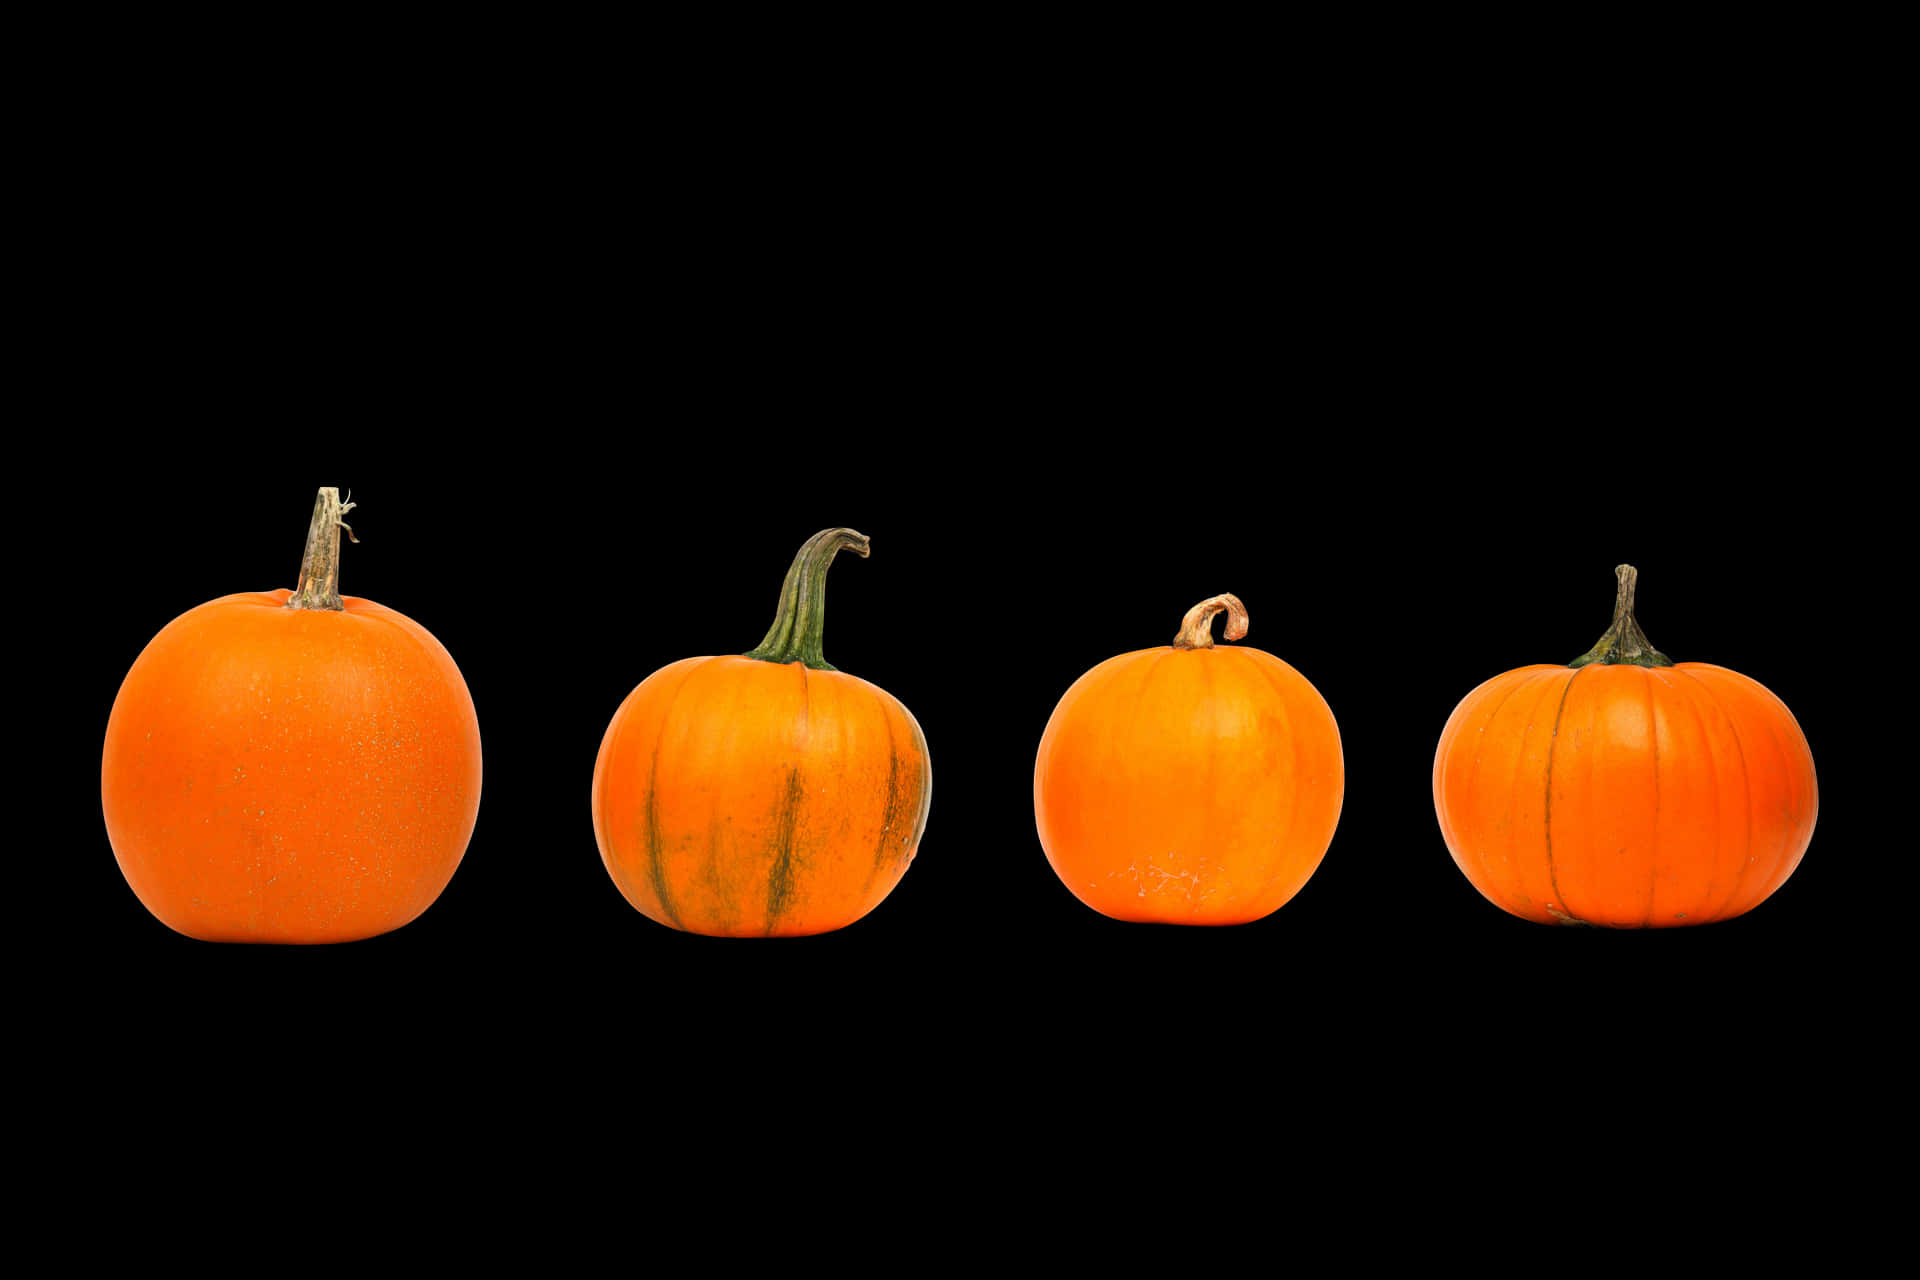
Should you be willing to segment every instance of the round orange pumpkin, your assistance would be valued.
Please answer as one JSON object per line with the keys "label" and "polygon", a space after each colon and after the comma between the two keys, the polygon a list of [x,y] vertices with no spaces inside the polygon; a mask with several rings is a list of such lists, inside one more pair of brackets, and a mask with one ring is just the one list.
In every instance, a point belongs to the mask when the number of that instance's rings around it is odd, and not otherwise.
{"label": "round orange pumpkin", "polygon": [[1593,649],[1570,665],[1534,665],[1499,674],[1470,693],[1449,717],[1436,752],[1432,788],[1442,835],[1457,864],[1475,888],[1501,909],[1534,922],[1635,928],[1695,925],[1739,916],[1770,896],[1796,868],[1810,841],[1819,805],[1813,759],[1804,735],[1788,708],[1766,688],[1741,673],[1705,663],[1672,663],[1648,642],[1632,613],[1637,571],[1621,565],[1613,624]]}
{"label": "round orange pumpkin", "polygon": [[231,942],[328,943],[371,937],[404,926],[431,905],[449,882],[474,830],[481,788],[481,744],[475,709],[461,673],[443,646],[417,622],[371,601],[339,595],[337,584],[342,505],[336,488],[322,488],[316,503],[297,588],[229,595],[194,608],[169,623],[146,646],[125,678],[110,713],[102,760],[102,803],[109,839],[122,872],[139,900],[168,927],[196,939]]}
{"label": "round orange pumpkin", "polygon": [[1040,841],[1056,874],[1084,904],[1105,915],[1126,921],[1226,925],[1266,917],[1293,897],[1316,870],[1331,842],[1343,802],[1344,764],[1338,728],[1328,704],[1310,682],[1285,661],[1255,648],[1216,648],[1210,633],[1213,615],[1227,611],[1226,639],[1237,640],[1248,631],[1248,615],[1237,597],[1222,594],[1193,607],[1172,645],[1126,653],[1099,664],[1076,681],[1058,703],[1043,734],[1035,767],[1034,802]]}
{"label": "round orange pumpkin", "polygon": [[594,771],[592,809],[596,839],[607,871],[632,906],[651,919],[679,930],[713,936],[800,936],[837,930],[865,916],[894,889],[918,850],[930,803],[931,770],[925,737],[908,709],[886,691],[826,664],[821,652],[826,572],[842,548],[867,557],[870,540],[851,529],[828,529],[803,545],[785,579],[775,622],[760,647],[743,656],[689,657],[649,675],[621,704],[604,735]]}

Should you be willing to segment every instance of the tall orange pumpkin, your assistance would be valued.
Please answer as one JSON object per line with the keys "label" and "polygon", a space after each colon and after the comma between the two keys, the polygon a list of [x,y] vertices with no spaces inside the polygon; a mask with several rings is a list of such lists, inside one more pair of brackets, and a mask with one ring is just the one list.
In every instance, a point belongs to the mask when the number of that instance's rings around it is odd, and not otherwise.
{"label": "tall orange pumpkin", "polygon": [[607,871],[630,904],[649,918],[677,929],[712,936],[799,936],[837,930],[865,916],[895,888],[917,851],[930,803],[931,771],[925,736],[908,709],[886,691],[828,665],[822,654],[825,577],[833,558],[845,548],[867,557],[870,540],[851,529],[828,529],[805,542],[786,576],[774,624],[760,646],[744,656],[688,657],[650,675],[621,704],[604,735],[594,771],[592,809],[596,839]]}
{"label": "tall orange pumpkin", "polygon": [[1637,571],[1623,564],[1618,569],[1614,622],[1593,649],[1569,665],[1530,665],[1494,677],[1466,696],[1447,721],[1434,759],[1433,792],[1441,832],[1457,864],[1475,888],[1501,909],[1534,922],[1635,928],[1695,925],[1739,916],[1770,896],[1796,868],[1810,841],[1818,806],[1814,764],[1806,739],[1786,705],[1746,675],[1706,663],[1673,663],[1652,647],[1633,616]]}
{"label": "tall orange pumpkin", "polygon": [[110,714],[102,760],[102,801],[108,836],[120,867],[136,896],[158,919],[182,934],[212,942],[324,943],[371,937],[406,925],[436,900],[456,870],[475,826],[481,787],[481,744],[475,709],[459,668],[429,631],[393,609],[338,593],[339,538],[346,509],[335,488],[321,488],[296,589],[227,595],[173,619],[148,643],[124,679]]}
{"label": "tall orange pumpkin", "polygon": [[1292,898],[1316,870],[1331,842],[1343,802],[1344,764],[1337,723],[1326,702],[1310,682],[1285,661],[1255,648],[1214,646],[1210,620],[1225,610],[1229,641],[1248,634],[1248,615],[1237,597],[1221,594],[1191,609],[1172,645],[1125,653],[1095,666],[1072,685],[1056,707],[1043,734],[1035,767],[1034,802],[1040,841],[1056,874],[1082,902],[1104,915],[1127,921],[1222,925],[1264,918]]}

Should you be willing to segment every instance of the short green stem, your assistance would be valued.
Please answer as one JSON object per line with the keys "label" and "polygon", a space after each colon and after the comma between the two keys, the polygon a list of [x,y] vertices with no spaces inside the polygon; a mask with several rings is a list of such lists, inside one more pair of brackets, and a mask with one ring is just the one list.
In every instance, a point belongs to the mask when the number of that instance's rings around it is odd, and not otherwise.
{"label": "short green stem", "polygon": [[1638,570],[1625,564],[1616,567],[1617,590],[1613,624],[1590,651],[1568,664],[1576,668],[1595,663],[1610,665],[1633,665],[1647,667],[1663,667],[1675,665],[1666,656],[1654,648],[1638,624],[1633,612]]}
{"label": "short green stem", "polygon": [[825,584],[828,569],[839,551],[850,549],[863,558],[869,556],[870,544],[868,537],[848,528],[835,528],[817,533],[800,548],[784,580],[775,620],[760,646],[743,656],[775,663],[799,662],[813,670],[837,671],[822,655]]}

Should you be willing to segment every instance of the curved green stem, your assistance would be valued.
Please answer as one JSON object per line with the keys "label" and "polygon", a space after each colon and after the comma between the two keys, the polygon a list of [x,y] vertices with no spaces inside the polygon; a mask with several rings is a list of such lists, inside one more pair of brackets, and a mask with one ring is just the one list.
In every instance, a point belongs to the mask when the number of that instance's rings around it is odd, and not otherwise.
{"label": "curved green stem", "polygon": [[1633,609],[1638,570],[1625,564],[1616,567],[1617,590],[1613,624],[1591,650],[1567,665],[1577,668],[1594,663],[1662,667],[1674,665],[1671,660],[1654,648],[1635,619]]}
{"label": "curved green stem", "polygon": [[784,580],[774,623],[759,646],[743,656],[775,663],[800,662],[810,669],[836,671],[822,656],[825,582],[828,569],[839,551],[849,548],[863,558],[869,556],[870,542],[866,536],[848,528],[822,530],[807,541],[798,552]]}
{"label": "curved green stem", "polygon": [[341,503],[338,488],[322,487],[318,491],[299,577],[295,589],[285,605],[287,609],[344,611],[344,604],[338,588],[340,533],[344,528],[352,541],[358,541],[342,518],[356,503]]}

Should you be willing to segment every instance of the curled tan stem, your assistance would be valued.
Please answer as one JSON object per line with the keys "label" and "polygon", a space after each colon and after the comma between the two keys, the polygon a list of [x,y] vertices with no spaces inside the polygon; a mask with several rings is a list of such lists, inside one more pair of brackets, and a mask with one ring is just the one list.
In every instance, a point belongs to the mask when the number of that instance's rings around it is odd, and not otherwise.
{"label": "curled tan stem", "polygon": [[1208,648],[1214,645],[1211,629],[1211,621],[1215,615],[1226,611],[1228,619],[1223,635],[1228,641],[1236,641],[1244,637],[1249,631],[1249,616],[1242,602],[1233,594],[1220,594],[1196,604],[1184,617],[1180,630],[1173,642],[1173,647],[1183,649]]}

